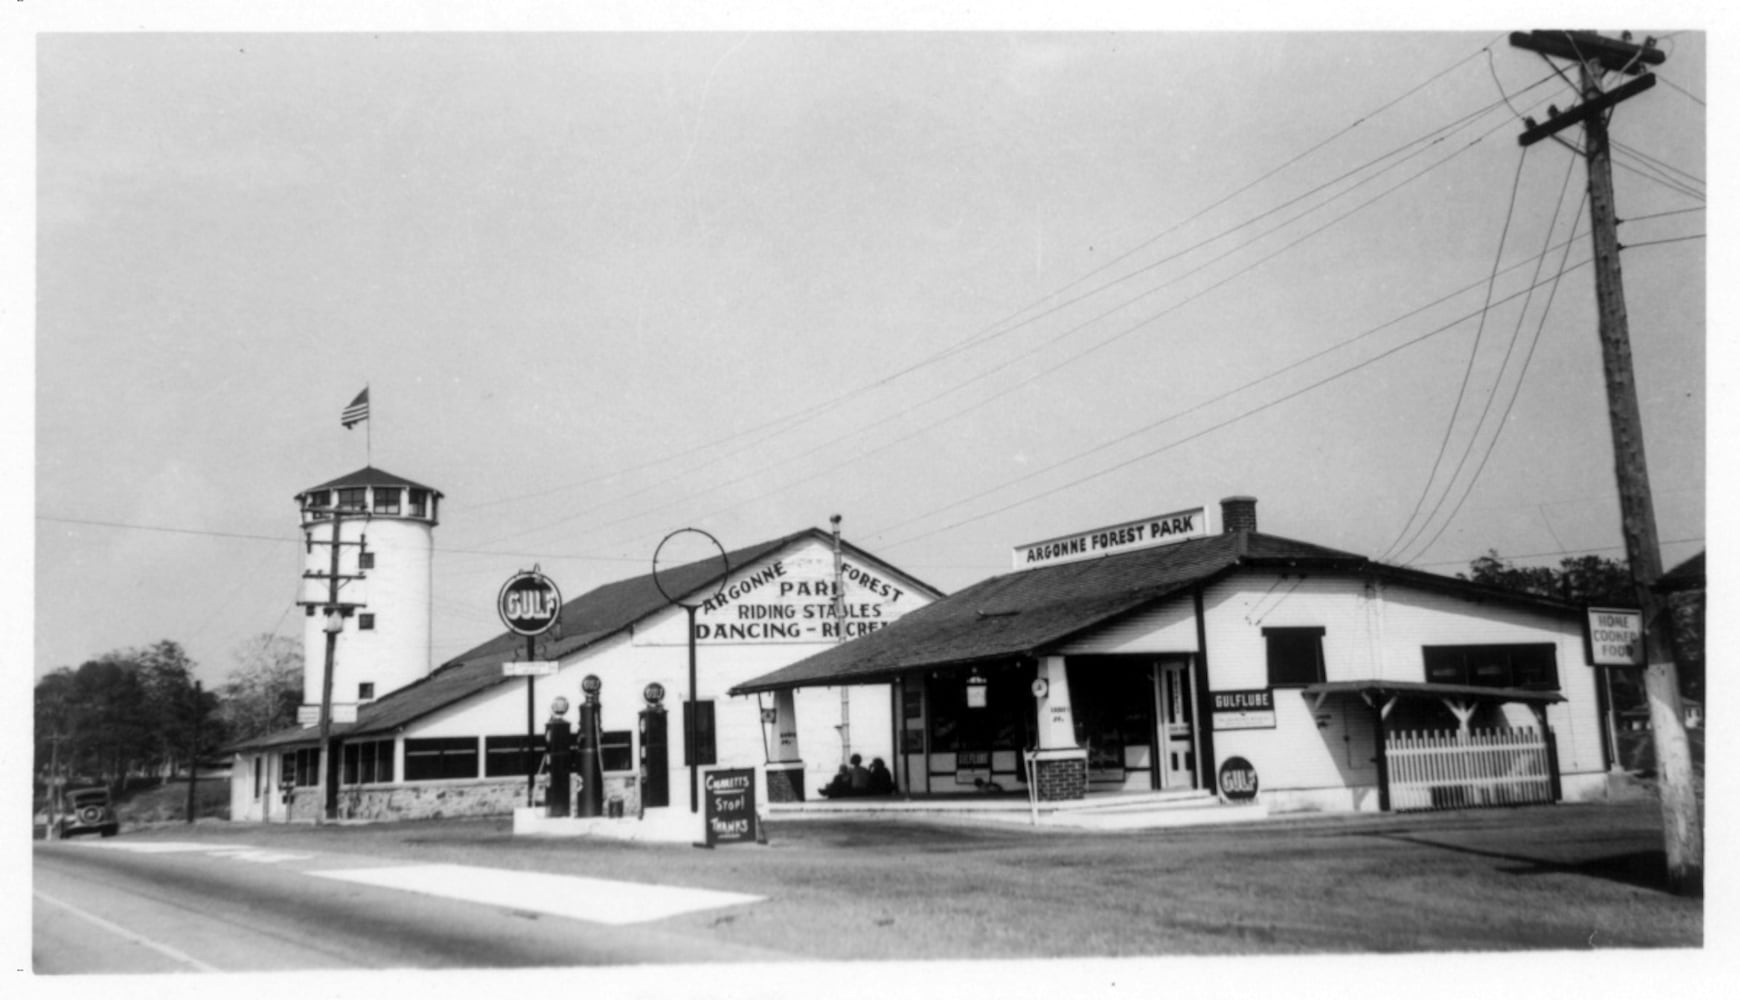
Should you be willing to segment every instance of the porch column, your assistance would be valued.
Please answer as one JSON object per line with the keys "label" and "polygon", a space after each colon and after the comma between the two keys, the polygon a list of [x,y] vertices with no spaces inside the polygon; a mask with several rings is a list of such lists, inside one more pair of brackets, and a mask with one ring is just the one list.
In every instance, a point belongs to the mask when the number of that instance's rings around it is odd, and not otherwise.
{"label": "porch column", "polygon": [[1065,657],[1047,656],[1040,659],[1037,666],[1035,688],[1038,748],[1029,753],[1032,771],[1030,779],[1034,784],[1033,793],[1039,801],[1079,800],[1085,797],[1087,784],[1087,750],[1077,744],[1068,688]]}
{"label": "porch column", "polygon": [[799,751],[794,689],[783,689],[775,692],[773,728],[776,736],[772,757],[766,765],[768,802],[789,802],[804,801],[805,795],[803,763]]}
{"label": "porch column", "polygon": [[1067,682],[1065,658],[1060,656],[1048,656],[1040,659],[1037,672],[1038,680],[1044,682],[1045,693],[1037,697],[1038,725],[1038,749],[1078,749]]}

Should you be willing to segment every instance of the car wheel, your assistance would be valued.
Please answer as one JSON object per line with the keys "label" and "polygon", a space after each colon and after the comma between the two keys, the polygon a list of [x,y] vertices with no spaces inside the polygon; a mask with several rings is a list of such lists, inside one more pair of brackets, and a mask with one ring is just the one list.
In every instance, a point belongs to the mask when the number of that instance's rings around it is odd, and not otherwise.
{"label": "car wheel", "polygon": [[58,828],[57,833],[59,839],[69,839],[71,835],[70,829],[63,825]]}
{"label": "car wheel", "polygon": [[106,838],[115,836],[118,832],[118,828],[115,826],[102,827],[100,831],[100,836]]}

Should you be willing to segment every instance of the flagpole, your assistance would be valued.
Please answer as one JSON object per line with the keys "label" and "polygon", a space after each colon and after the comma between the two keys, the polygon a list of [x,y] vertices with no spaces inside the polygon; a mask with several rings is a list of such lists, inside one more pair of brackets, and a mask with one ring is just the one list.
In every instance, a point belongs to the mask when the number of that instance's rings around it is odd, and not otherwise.
{"label": "flagpole", "polygon": [[372,426],[373,422],[372,415],[374,409],[370,384],[365,381],[365,393],[370,393],[369,400],[369,418],[364,421],[366,425],[366,466],[372,467]]}

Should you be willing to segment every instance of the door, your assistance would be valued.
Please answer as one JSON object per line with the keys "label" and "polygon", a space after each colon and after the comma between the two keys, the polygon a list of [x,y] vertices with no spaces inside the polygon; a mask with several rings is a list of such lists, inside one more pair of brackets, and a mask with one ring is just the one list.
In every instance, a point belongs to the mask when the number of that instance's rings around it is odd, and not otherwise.
{"label": "door", "polygon": [[1167,661],[1161,663],[1157,672],[1159,713],[1157,730],[1160,743],[1158,766],[1162,789],[1185,789],[1197,787],[1195,762],[1194,695],[1188,661]]}

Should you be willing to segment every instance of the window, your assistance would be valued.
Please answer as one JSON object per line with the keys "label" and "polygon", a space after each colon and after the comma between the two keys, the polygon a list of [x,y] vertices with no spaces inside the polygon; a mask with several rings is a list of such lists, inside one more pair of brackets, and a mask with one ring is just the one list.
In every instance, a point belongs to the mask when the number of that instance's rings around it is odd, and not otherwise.
{"label": "window", "polygon": [[320,752],[318,748],[303,748],[283,753],[281,763],[281,779],[287,779],[297,787],[310,787],[320,784]]}
{"label": "window", "polygon": [[365,551],[358,554],[358,566],[359,570],[369,570],[375,568],[375,553]]}
{"label": "window", "polygon": [[478,741],[470,736],[444,738],[406,739],[405,744],[405,781],[456,779],[470,779],[479,777]]}
{"label": "window", "polygon": [[619,730],[602,732],[600,749],[601,765],[603,771],[634,771],[635,767],[631,730]]}
{"label": "window", "polygon": [[411,516],[422,517],[427,515],[427,504],[428,492],[423,490],[411,489],[409,493],[409,507],[408,512]]}
{"label": "window", "polygon": [[714,723],[714,704],[711,700],[684,702],[684,766],[703,766],[716,764],[716,743]]}
{"label": "window", "polygon": [[1293,627],[1289,628],[1266,628],[1262,630],[1267,646],[1268,683],[1269,687],[1298,687],[1325,681],[1325,671],[1321,642],[1326,630],[1322,627]]}
{"label": "window", "polygon": [[1427,682],[1470,686],[1519,688],[1531,690],[1557,690],[1556,648],[1553,643],[1424,646],[1421,648]]}
{"label": "window", "polygon": [[342,783],[346,785],[360,784],[391,783],[394,779],[394,742],[389,740],[344,745],[342,763],[343,770]]}
{"label": "window", "polygon": [[485,738],[485,774],[490,777],[523,776],[528,773],[528,768],[535,769],[541,765],[546,749],[546,741],[542,733],[532,738],[529,760],[526,751],[527,738],[524,734],[509,736],[489,736]]}
{"label": "window", "polygon": [[361,682],[358,686],[358,701],[367,701],[372,700],[375,696],[375,684],[372,682]]}
{"label": "window", "polygon": [[337,490],[339,509],[347,511],[361,511],[366,510],[366,488],[348,488]]}
{"label": "window", "polygon": [[313,491],[305,494],[305,509],[315,510],[327,508],[331,502],[331,495],[329,491]]}
{"label": "window", "polygon": [[358,617],[359,619],[359,630],[373,630],[375,627],[375,615],[372,613],[360,613]]}
{"label": "window", "polygon": [[263,756],[256,756],[254,760],[253,773],[253,797],[258,800],[262,794]]}
{"label": "window", "polygon": [[398,488],[375,487],[373,491],[374,495],[374,512],[384,514],[398,514],[400,509],[402,490]]}

